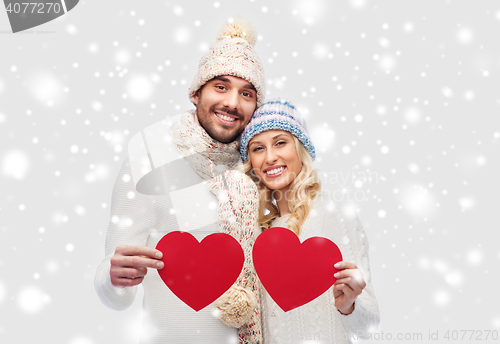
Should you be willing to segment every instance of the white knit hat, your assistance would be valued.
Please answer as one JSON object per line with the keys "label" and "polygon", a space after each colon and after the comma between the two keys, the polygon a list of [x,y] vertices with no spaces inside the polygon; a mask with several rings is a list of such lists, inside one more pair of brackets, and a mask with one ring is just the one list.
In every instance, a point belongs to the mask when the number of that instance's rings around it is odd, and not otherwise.
{"label": "white knit hat", "polygon": [[256,32],[249,22],[240,17],[234,17],[225,22],[222,26],[217,36],[217,41],[212,45],[207,53],[200,59],[198,71],[193,81],[189,90],[189,98],[193,103],[193,98],[197,91],[208,81],[218,76],[227,75],[239,77],[251,83],[255,88],[257,92],[257,106],[261,106],[265,93],[265,82],[262,65],[257,55],[253,49],[256,41]]}

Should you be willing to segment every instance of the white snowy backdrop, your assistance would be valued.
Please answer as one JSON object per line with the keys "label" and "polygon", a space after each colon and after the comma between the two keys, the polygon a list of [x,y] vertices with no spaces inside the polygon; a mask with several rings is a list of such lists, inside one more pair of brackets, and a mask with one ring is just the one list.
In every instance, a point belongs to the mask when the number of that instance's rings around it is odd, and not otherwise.
{"label": "white snowy backdrop", "polygon": [[6,11],[0,9],[0,343],[63,343],[67,344],[138,343],[141,299],[125,312],[112,311],[101,304],[93,288],[94,270],[103,256],[112,187],[131,136],[144,127],[193,107],[186,96],[200,57],[213,41],[222,22],[238,13],[252,21],[260,36],[255,48],[264,63],[269,96],[283,96],[293,101],[306,117],[318,151],[317,167],[327,174],[324,184],[343,181],[349,198],[355,203],[369,239],[373,280],[381,311],[381,335],[368,342],[437,342],[428,335],[438,333],[440,342],[500,342],[492,338],[500,329],[500,299],[498,291],[500,257],[498,216],[500,125],[500,5],[499,1],[433,0],[407,1],[396,0],[190,1],[125,1],[115,2],[80,2],[75,9],[57,20],[18,34],[11,33]]}

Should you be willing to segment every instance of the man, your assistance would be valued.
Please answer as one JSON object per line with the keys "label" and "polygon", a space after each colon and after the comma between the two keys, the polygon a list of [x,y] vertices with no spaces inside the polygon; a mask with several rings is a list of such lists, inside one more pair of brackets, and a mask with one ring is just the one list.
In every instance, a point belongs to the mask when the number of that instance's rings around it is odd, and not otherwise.
{"label": "man", "polygon": [[[244,175],[234,170],[241,164],[236,140],[263,99],[265,86],[261,64],[251,45],[255,43],[255,32],[242,18],[229,20],[220,30],[218,40],[202,58],[190,89],[190,98],[196,109],[146,128],[129,142],[129,158],[124,162],[114,187],[110,222],[106,239],[106,255],[96,271],[95,288],[102,302],[110,308],[123,310],[132,304],[139,284],[144,286],[144,320],[140,343],[233,343],[239,338],[240,343],[262,343],[257,279],[251,263],[251,246],[256,236],[258,199],[256,186]],[[188,231],[200,241],[207,235],[218,232],[228,233],[238,240],[245,253],[245,264],[241,274],[233,286],[215,302],[216,309],[211,305],[197,313],[179,300],[165,285],[155,270],[148,273],[148,269],[163,269],[162,253],[154,248],[163,235],[175,230]]]}

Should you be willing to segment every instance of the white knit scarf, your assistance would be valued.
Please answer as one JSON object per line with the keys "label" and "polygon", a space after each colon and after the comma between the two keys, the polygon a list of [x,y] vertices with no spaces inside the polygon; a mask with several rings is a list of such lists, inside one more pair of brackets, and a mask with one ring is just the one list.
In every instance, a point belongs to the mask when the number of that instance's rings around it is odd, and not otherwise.
{"label": "white knit scarf", "polygon": [[242,166],[239,151],[239,142],[235,141],[225,144],[214,140],[198,123],[194,110],[185,113],[181,116],[181,120],[175,123],[172,128],[173,142],[190,165],[207,183],[208,188],[218,199],[218,221],[219,231],[233,236],[242,246],[245,256],[245,261],[243,269],[235,284],[213,304],[220,310],[220,317],[223,322],[230,326],[239,328],[239,343],[262,344],[261,318],[259,296],[259,283],[252,262],[251,253],[258,226],[258,195],[257,188],[251,179],[242,172]]}

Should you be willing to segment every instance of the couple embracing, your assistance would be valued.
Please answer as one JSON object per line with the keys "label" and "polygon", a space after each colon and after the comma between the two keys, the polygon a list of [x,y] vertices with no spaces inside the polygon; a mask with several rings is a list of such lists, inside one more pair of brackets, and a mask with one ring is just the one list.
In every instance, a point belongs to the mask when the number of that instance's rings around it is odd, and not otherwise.
{"label": "couple embracing", "polygon": [[[161,167],[149,151],[150,175],[161,169],[161,180],[167,184],[156,188],[157,193],[141,192],[138,169],[130,152],[114,185],[110,222],[106,238],[106,256],[98,267],[95,278],[95,288],[102,302],[110,308],[123,310],[132,304],[139,284],[144,286],[143,317],[141,343],[287,343],[347,343],[357,336],[362,337],[377,328],[379,320],[378,304],[373,292],[368,257],[368,242],[357,216],[348,213],[322,193],[319,179],[313,167],[315,149],[302,117],[291,102],[280,98],[264,100],[265,84],[261,63],[253,48],[256,38],[254,29],[240,17],[225,23],[219,33],[217,41],[201,59],[198,71],[189,90],[189,96],[196,109],[183,113],[169,121],[168,134],[154,150],[176,157]],[[311,302],[287,312],[282,311],[259,282],[252,263],[252,247],[258,235],[271,227],[285,227],[294,232],[301,241],[314,236],[324,237],[336,242],[343,255],[343,260],[335,265],[338,270],[335,285]],[[200,241],[208,235],[219,232],[226,233],[235,238],[243,248],[245,259],[243,270],[233,286],[211,305],[196,312],[179,300],[164,284],[157,273],[147,273],[148,269],[163,269],[162,253],[154,248],[164,234],[185,228]]]}

